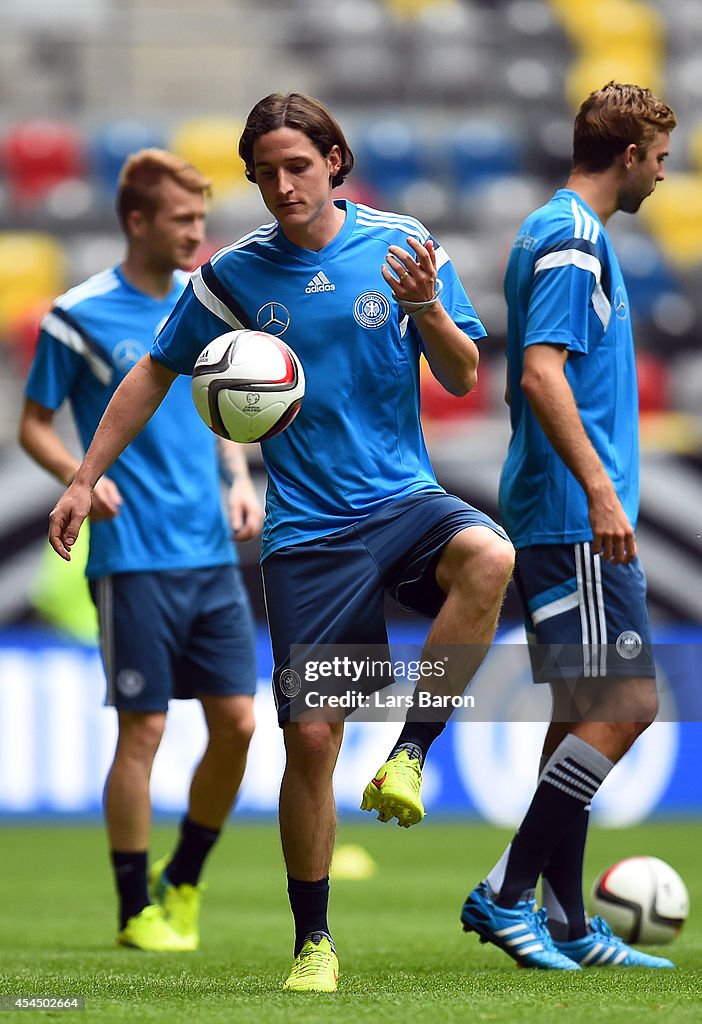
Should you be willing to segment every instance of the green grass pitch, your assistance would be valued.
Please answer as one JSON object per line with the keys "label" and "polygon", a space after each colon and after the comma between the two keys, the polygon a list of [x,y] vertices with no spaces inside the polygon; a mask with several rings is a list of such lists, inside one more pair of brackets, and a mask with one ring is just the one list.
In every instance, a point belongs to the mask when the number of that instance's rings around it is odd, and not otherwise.
{"label": "green grass pitch", "polygon": [[[588,886],[599,870],[623,856],[646,853],[668,859],[679,871],[690,889],[692,914],[676,943],[660,949],[679,963],[676,971],[589,970],[578,974],[518,970],[503,953],[462,932],[457,916],[466,893],[490,867],[508,839],[507,833],[483,824],[428,820],[409,831],[352,816],[340,822],[339,843],[361,843],[379,864],[371,880],[334,882],[330,919],[341,961],[340,989],[336,995],[300,995],[281,991],[291,958],[291,925],[275,824],[233,820],[208,866],[200,951],[193,954],[148,954],[116,948],[112,883],[101,825],[2,824],[1,828],[0,995],[84,995],[86,1012],[0,1011],[0,1024],[43,1018],[91,1022],[187,1022],[193,1024],[360,1022],[435,1024],[532,1021],[541,1024],[616,1024],[667,1021],[683,1024],[702,1021],[702,879],[699,868],[702,822],[658,822],[620,831],[592,829],[585,875]],[[152,848],[155,856],[171,848],[175,827],[158,825]]]}

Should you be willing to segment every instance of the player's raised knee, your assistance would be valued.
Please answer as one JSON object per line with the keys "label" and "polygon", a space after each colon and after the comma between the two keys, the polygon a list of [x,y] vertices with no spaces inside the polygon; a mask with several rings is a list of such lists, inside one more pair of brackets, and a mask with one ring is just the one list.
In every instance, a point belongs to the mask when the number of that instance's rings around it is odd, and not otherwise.
{"label": "player's raised knee", "polygon": [[444,550],[442,557],[437,568],[437,578],[443,589],[447,591],[454,582],[471,586],[492,580],[503,586],[509,581],[514,567],[515,552],[513,546],[506,536],[502,535],[487,527],[477,526],[464,530],[454,536]]}
{"label": "player's raised knee", "polygon": [[288,724],[285,728],[285,742],[289,760],[297,759],[313,771],[317,771],[319,767],[331,759],[335,760],[340,745],[342,733],[342,724],[338,722],[320,721],[304,721]]}

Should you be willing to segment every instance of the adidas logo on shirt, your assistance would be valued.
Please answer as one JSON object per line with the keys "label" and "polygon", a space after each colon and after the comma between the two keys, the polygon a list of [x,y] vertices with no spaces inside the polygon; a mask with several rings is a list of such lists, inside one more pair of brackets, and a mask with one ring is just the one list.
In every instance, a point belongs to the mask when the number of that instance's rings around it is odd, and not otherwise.
{"label": "adidas logo on shirt", "polygon": [[320,292],[327,292],[334,291],[336,287],[333,283],[331,283],[324,273],[320,271],[308,284],[305,291],[308,294]]}

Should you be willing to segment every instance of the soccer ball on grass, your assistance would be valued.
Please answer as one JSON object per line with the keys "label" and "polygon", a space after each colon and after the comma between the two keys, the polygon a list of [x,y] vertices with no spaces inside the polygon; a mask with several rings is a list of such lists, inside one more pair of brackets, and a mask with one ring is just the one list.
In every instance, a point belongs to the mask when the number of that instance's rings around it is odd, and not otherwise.
{"label": "soccer ball on grass", "polygon": [[621,860],[602,872],[594,882],[590,898],[590,912],[601,916],[608,922],[614,932],[627,942],[637,944],[663,944],[672,942],[679,932],[689,912],[689,899],[686,887],[679,875],[670,865],[658,858],[650,856],[638,856]]}

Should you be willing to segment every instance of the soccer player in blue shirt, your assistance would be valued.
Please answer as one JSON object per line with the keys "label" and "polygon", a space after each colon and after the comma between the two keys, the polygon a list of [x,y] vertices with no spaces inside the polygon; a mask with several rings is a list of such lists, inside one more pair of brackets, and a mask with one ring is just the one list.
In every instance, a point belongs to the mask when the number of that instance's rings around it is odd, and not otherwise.
{"label": "soccer player in blue shirt", "polygon": [[[553,716],[546,735],[536,792],[519,830],[496,866],[468,897],[462,912],[463,926],[500,947],[523,966],[563,969],[586,967],[673,967],[671,961],[632,950],[599,917],[588,922],[583,903],[582,871],[590,802],[612,768],[657,715],[657,698],[644,575],[638,559],[635,532],[638,510],[638,404],[631,316],[624,281],[605,226],[617,210],[633,214],[661,181],[675,118],[672,110],[645,88],[611,82],[585,99],[575,119],[572,173],[565,187],[524,222],[513,246],[506,271],[505,292],[508,308],[508,400],[513,430],[500,484],[500,514],[518,553],[515,580],[525,611],[534,681],[552,684]],[[542,876],[543,909],[534,914],[533,890]]]}
{"label": "soccer player in blue shirt", "polygon": [[[230,533],[245,540],[259,532],[261,513],[241,448],[222,441],[222,456],[234,479],[229,495],[230,527],[223,514],[216,441],[195,412],[186,379],[180,379],[147,427],[95,485],[87,573],[98,612],[102,652],[108,684],[107,702],[118,712],[118,741],[105,790],[105,814],[119,903],[119,944],[146,950],[191,950],[197,948],[201,869],[233,805],[243,774],[253,725],[253,694],[256,682],[252,617]],[[42,321],[37,352],[30,370],[20,428],[20,443],[37,462],[67,485],[80,465],[54,428],[54,412],[68,400],[83,444],[87,448],[111,396],[130,369],[144,355],[187,284],[189,268],[203,239],[209,183],[195,168],[169,152],[153,149],[131,155],[120,172],[116,209],[127,241],[124,260],[60,296]],[[146,871],[151,811],[149,792],[150,771],[164,731],[170,698],[199,698],[209,733],[206,750],[193,776],[178,847]]]}
{"label": "soccer player in blue shirt", "polygon": [[[386,644],[384,593],[433,618],[429,642],[461,645],[465,658],[456,684],[462,691],[479,662],[468,664],[470,650],[484,653],[493,636],[515,553],[505,533],[483,513],[448,494],[437,483],[424,445],[419,418],[419,358],[423,352],[436,378],[453,394],[466,394],[477,380],[478,340],[485,334],[446,252],[418,221],[331,197],[353,166],[353,156],[337,122],[318,101],[300,94],[273,94],[260,101],[249,114],[239,145],[240,156],[274,220],[219,252],[197,272],[150,352],[129,374],[111,403],[81,468],[51,516],[50,541],[65,559],[90,506],[92,488],[122,448],[146,422],[179,374],[189,374],[203,346],[226,331],[243,327],[278,333],[299,354],[308,385],[300,413],[286,431],[262,444],[269,480],[262,548],[263,570],[274,657],[274,689],[287,755],[280,799],[280,826],[295,930],[294,965],[284,987],[298,991],[335,991],[339,967],[327,919],[329,869],[336,825],[332,777],[343,734],[343,721],[291,720],[296,678],[289,670],[293,644]],[[406,825],[421,818],[421,759],[444,722],[408,723],[364,804]]]}

